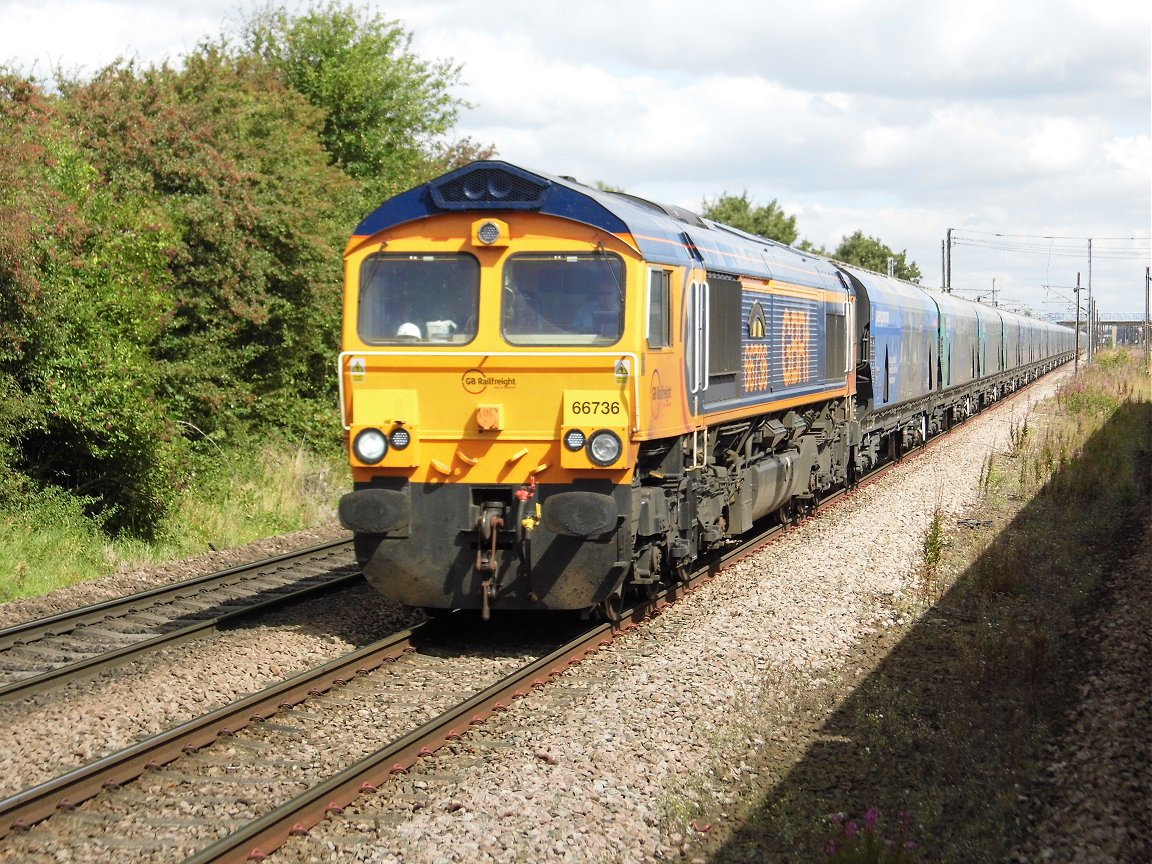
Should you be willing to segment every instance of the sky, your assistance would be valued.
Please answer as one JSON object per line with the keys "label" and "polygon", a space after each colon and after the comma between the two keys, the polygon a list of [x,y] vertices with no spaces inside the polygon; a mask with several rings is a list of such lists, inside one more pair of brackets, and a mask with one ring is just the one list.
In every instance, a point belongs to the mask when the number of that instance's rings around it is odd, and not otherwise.
{"label": "sky", "polygon": [[[489,5],[470,0],[401,0],[387,4],[354,1],[404,25],[415,53],[428,60],[450,60],[460,65],[459,97],[468,101],[453,134],[496,146],[499,158],[533,170],[611,184],[641,197],[698,210],[721,195],[747,193],[755,204],[776,203],[796,219],[800,237],[830,250],[858,229],[918,263],[926,286],[939,287],[944,279],[943,246],[951,235],[951,283],[955,293],[1039,314],[1071,314],[1078,277],[1085,305],[1090,286],[1100,312],[1144,313],[1145,268],[1152,264],[1152,10],[1146,0],[976,0],[945,5],[912,0],[810,0],[803,4],[750,0],[509,0]],[[0,61],[47,79],[55,68],[88,75],[121,56],[146,64],[178,61],[200,41],[231,30],[256,7],[245,0],[0,0]]]}

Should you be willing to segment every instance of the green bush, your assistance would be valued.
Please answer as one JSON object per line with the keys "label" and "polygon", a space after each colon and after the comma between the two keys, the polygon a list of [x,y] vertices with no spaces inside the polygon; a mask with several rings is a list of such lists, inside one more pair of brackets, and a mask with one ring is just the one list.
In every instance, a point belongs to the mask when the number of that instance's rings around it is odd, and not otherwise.
{"label": "green bush", "polygon": [[359,207],[372,210],[381,199],[417,185],[440,171],[437,158],[452,147],[443,141],[464,102],[450,94],[450,88],[459,82],[459,67],[448,61],[429,62],[410,52],[411,36],[400,23],[341,0],[324,0],[297,14],[280,5],[253,17],[243,27],[241,52],[261,59],[280,74],[288,85],[324,113],[320,138],[335,164],[362,184],[364,195]]}
{"label": "green bush", "polygon": [[[205,431],[231,433],[245,425],[286,427],[304,435],[314,431],[295,411],[311,401],[333,398],[332,360],[338,340],[341,271],[339,251],[348,228],[340,219],[353,184],[332,166],[317,139],[322,116],[303,97],[284,87],[275,72],[248,58],[229,58],[209,47],[189,57],[184,70],[135,70],[130,64],[108,68],[91,82],[64,87],[69,118],[95,143],[93,156],[103,177],[154,199],[173,233],[167,252],[172,309],[151,348],[159,372],[158,393],[173,418]],[[265,402],[272,393],[279,397],[273,412]],[[116,133],[125,127],[135,130],[131,137]]]}
{"label": "green bush", "polygon": [[[88,79],[61,77],[50,92],[20,73],[0,67],[0,338],[0,516],[12,533],[58,525],[79,549],[111,543],[91,561],[118,559],[120,549],[142,540],[169,551],[206,532],[214,537],[253,539],[252,525],[270,534],[301,518],[242,516],[231,491],[209,496],[205,486],[211,476],[227,486],[245,476],[250,514],[296,512],[297,505],[259,503],[251,484],[277,486],[263,449],[241,443],[275,439],[336,456],[341,451],[334,364],[339,342],[343,246],[354,225],[379,195],[421,182],[451,160],[486,154],[468,140],[452,142],[445,137],[461,103],[448,92],[459,72],[451,62],[426,63],[408,50],[410,35],[398,24],[333,1],[298,14],[270,6],[252,12],[238,40],[204,41],[175,67],[116,62]],[[241,526],[229,529],[208,513],[214,503]]]}

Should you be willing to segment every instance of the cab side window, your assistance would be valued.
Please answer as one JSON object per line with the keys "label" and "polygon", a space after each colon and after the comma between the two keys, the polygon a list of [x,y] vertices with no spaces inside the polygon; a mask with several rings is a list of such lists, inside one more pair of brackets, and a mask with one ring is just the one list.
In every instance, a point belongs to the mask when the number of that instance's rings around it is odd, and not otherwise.
{"label": "cab side window", "polygon": [[659,348],[671,345],[670,272],[653,268],[649,274],[647,330],[647,344],[649,348]]}

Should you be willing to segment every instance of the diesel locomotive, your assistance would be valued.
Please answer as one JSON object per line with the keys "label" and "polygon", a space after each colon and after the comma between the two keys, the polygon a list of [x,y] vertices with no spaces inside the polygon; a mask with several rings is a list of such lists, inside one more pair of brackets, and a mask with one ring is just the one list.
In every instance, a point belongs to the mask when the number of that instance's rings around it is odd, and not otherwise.
{"label": "diesel locomotive", "polygon": [[402,604],[429,609],[603,609],[610,615],[627,591],[648,591],[683,576],[693,561],[768,520],[790,521],[886,460],[946,429],[1074,356],[1073,331],[824,259],[666,205],[497,161],[481,161],[461,168],[384,202],[360,223],[345,250],[345,299],[338,388],[355,488],[339,502],[339,519],[353,533],[357,557],[371,585]]}

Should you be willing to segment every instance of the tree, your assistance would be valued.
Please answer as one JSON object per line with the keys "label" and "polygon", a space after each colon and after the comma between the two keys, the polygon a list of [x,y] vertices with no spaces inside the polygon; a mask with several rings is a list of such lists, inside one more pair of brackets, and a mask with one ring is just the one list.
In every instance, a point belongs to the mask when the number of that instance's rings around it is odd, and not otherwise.
{"label": "tree", "polygon": [[249,32],[261,52],[205,42],[176,68],[118,61],[86,80],[62,78],[51,96],[29,80],[0,68],[0,468],[0,507],[42,496],[90,517],[109,533],[156,536],[194,463],[201,440],[275,432],[322,447],[335,446],[338,430],[333,369],[340,324],[341,249],[364,203],[459,163],[492,155],[491,147],[444,137],[461,103],[447,92],[457,73],[450,64],[427,64],[407,52],[409,37],[399,26],[331,1],[298,19],[277,11]]}
{"label": "tree", "polygon": [[4,180],[0,185],[0,500],[12,500],[25,479],[16,468],[21,461],[21,441],[40,421],[44,412],[29,365],[51,340],[43,325],[48,299],[44,283],[44,272],[69,256],[80,227],[63,195],[48,182],[49,144],[61,136],[50,101],[33,82],[0,69],[0,175]]}
{"label": "tree", "polygon": [[330,164],[318,138],[323,116],[299,94],[285,87],[277,73],[251,57],[229,57],[210,45],[188,56],[183,69],[135,69],[131,64],[110,66],[88,83],[66,82],[62,88],[69,119],[89,148],[100,180],[122,195],[139,196],[156,214],[156,221],[172,228],[164,264],[170,307],[148,345],[160,372],[159,397],[182,428],[228,434],[240,428],[279,427],[319,441],[321,431],[314,418],[331,415],[331,360],[337,344],[340,301],[340,250],[345,240],[350,180]]}
{"label": "tree", "polygon": [[794,245],[801,251],[811,253],[815,255],[827,258],[833,256],[830,252],[822,246],[818,246],[806,238],[799,243]]}
{"label": "tree", "polygon": [[430,174],[435,175],[449,172],[478,160],[485,160],[494,158],[498,154],[494,144],[483,145],[468,136],[464,138],[439,144],[435,147],[431,160],[431,169]]}
{"label": "tree", "polygon": [[714,201],[704,200],[703,205],[703,215],[707,218],[753,234],[789,245],[795,241],[798,235],[795,216],[788,216],[780,208],[775,199],[762,206],[755,206],[746,191],[738,195],[724,193]]}
{"label": "tree", "polygon": [[110,533],[151,534],[163,514],[173,483],[173,458],[168,424],[155,402],[156,368],[146,353],[167,308],[162,294],[168,238],[155,222],[156,213],[130,193],[110,188],[72,137],[58,98],[47,96],[30,83],[10,76],[0,83],[0,172],[7,180],[0,190],[0,389],[0,488],[6,502],[64,493]]}
{"label": "tree", "polygon": [[63,137],[50,99],[30,80],[0,71],[0,177],[4,178],[0,186],[0,375],[18,379],[28,356],[41,348],[39,320],[43,313],[44,294],[43,273],[57,261],[66,260],[81,228],[63,195],[48,181],[51,163],[50,145]]}
{"label": "tree", "polygon": [[888,258],[894,259],[894,275],[898,278],[917,283],[922,275],[915,262],[909,262],[906,257],[906,250],[896,253],[877,238],[865,236],[860,229],[843,239],[831,256],[835,259],[881,273],[888,273]]}
{"label": "tree", "polygon": [[329,0],[295,16],[284,7],[261,9],[245,23],[242,34],[243,50],[262,60],[282,75],[285,83],[325,113],[320,138],[337,166],[363,184],[368,204],[418,184],[465,154],[493,152],[467,140],[448,144],[444,139],[465,103],[451,94],[449,89],[458,82],[460,67],[448,61],[428,62],[410,52],[411,35],[398,23],[354,4]]}

